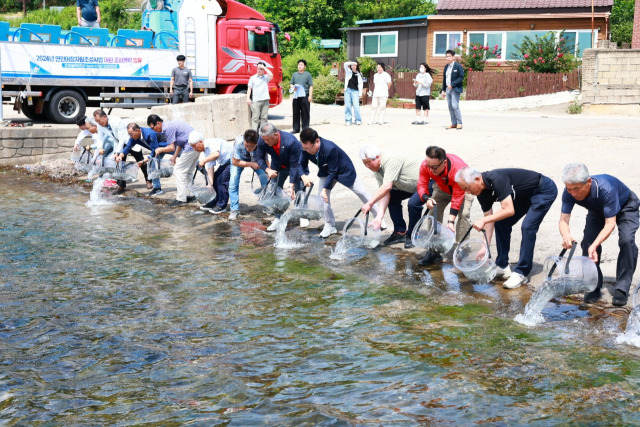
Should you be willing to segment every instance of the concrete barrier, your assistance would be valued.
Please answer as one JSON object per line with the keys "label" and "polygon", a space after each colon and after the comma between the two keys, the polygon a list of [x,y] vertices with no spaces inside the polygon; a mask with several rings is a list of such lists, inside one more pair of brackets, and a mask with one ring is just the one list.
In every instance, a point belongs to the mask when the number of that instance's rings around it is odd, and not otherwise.
{"label": "concrete barrier", "polygon": [[231,94],[229,95],[215,95],[199,97],[196,102],[155,107],[151,109],[151,114],[156,114],[164,120],[179,120],[184,121],[203,133],[205,137],[216,137],[231,140],[250,127],[250,110],[246,102],[246,94]]}
{"label": "concrete barrier", "polygon": [[70,152],[78,134],[77,128],[60,129],[58,128],[37,128],[28,127],[24,128],[0,128],[0,166],[10,166],[22,164],[36,163],[40,161],[70,156]]}

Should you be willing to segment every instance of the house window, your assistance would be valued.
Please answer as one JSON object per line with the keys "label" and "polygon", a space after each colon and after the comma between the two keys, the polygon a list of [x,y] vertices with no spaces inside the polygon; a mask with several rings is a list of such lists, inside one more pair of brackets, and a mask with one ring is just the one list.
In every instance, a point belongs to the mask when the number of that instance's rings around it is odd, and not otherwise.
{"label": "house window", "polygon": [[[584,49],[592,48],[591,37],[591,31],[589,30],[587,31],[565,31],[564,36],[566,45],[571,53],[578,58],[582,58],[583,53]],[[594,34],[594,39],[597,40],[597,30]]]}
{"label": "house window", "polygon": [[482,33],[469,33],[468,40],[468,45],[479,44],[484,46],[488,46],[492,50],[497,45],[500,52],[501,58],[505,58],[502,54],[503,44],[503,40],[504,32],[484,32]]}
{"label": "house window", "polygon": [[434,49],[434,56],[444,56],[447,50],[454,50],[458,48],[462,41],[462,32],[456,32],[454,33],[434,33],[435,38]]}
{"label": "house window", "polygon": [[[519,31],[515,32],[506,32],[506,45],[502,55],[503,58],[509,60],[520,60],[520,53],[516,50],[516,46],[519,47],[524,40],[525,37],[529,37],[532,41],[535,40],[536,36],[541,37],[545,36],[549,31]],[[515,59],[513,55],[518,56]]]}
{"label": "house window", "polygon": [[361,56],[378,57],[393,57],[397,56],[398,34],[397,30],[392,32],[368,33],[361,34]]}

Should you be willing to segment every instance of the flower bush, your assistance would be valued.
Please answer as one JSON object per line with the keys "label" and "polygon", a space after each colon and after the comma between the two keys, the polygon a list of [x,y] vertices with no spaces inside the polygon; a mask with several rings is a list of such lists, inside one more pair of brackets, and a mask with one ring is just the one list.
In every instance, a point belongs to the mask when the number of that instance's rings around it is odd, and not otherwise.
{"label": "flower bush", "polygon": [[487,59],[500,59],[501,57],[499,46],[495,45],[494,47],[484,46],[478,43],[473,43],[468,47],[462,43],[458,43],[458,47],[455,53],[461,57],[460,63],[465,69],[465,71],[484,71]]}
{"label": "flower bush", "polygon": [[517,65],[517,71],[522,72],[555,73],[561,73],[568,72],[577,68],[579,64],[575,58],[570,52],[564,36],[564,31],[562,31],[556,40],[556,32],[549,32],[542,37],[536,36],[534,40],[526,35],[520,45],[514,45],[516,52],[512,53],[511,58],[520,61]]}

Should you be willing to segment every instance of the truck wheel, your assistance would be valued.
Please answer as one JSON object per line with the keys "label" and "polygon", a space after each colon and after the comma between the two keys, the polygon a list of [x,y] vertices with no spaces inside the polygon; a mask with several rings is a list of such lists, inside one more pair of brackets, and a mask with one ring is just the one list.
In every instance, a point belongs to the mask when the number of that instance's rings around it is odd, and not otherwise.
{"label": "truck wheel", "polygon": [[36,106],[35,104],[30,106],[25,104],[23,104],[21,108],[22,113],[28,118],[35,121],[40,121],[44,120],[44,112],[42,113],[36,113]]}
{"label": "truck wheel", "polygon": [[237,94],[246,94],[247,92],[247,87],[245,86],[239,86],[235,88],[232,93]]}
{"label": "truck wheel", "polygon": [[48,104],[48,114],[52,120],[58,123],[75,123],[76,119],[85,114],[86,108],[86,102],[81,94],[72,90],[62,90],[55,93],[51,98]]}

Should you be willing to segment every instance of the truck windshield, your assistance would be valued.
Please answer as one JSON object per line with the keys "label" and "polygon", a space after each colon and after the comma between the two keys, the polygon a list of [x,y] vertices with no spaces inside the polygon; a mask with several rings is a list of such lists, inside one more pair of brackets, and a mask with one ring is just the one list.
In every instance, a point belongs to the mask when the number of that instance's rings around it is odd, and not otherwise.
{"label": "truck windshield", "polygon": [[253,31],[248,31],[248,46],[250,51],[265,53],[274,53],[274,45],[271,31],[267,31],[262,34],[258,34]]}

